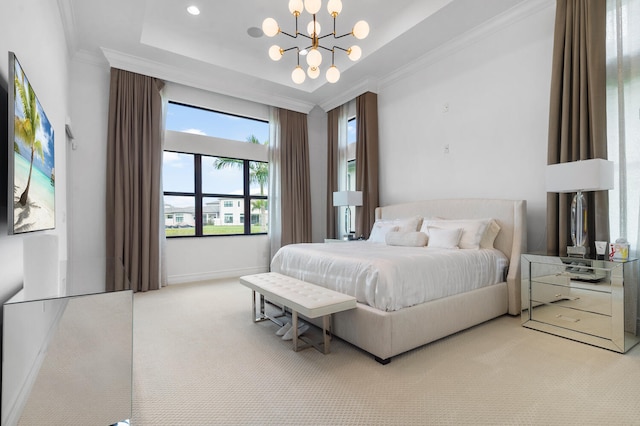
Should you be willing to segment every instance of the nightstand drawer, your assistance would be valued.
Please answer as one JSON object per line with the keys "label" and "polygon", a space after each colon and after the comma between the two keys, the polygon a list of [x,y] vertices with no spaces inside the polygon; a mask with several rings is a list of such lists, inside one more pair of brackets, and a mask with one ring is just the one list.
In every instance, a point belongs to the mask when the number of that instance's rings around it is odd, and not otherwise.
{"label": "nightstand drawer", "polygon": [[610,319],[604,320],[607,317],[597,313],[589,312],[555,304],[547,304],[538,306],[532,309],[531,316],[531,320],[563,328],[574,330],[583,333],[610,339],[612,332]]}
{"label": "nightstand drawer", "polygon": [[582,310],[608,316],[612,314],[611,307],[610,286],[603,286],[602,289],[610,291],[595,291],[577,287],[569,287],[553,285],[537,282],[531,282],[531,300],[534,307],[540,304],[553,304],[557,306],[573,309]]}

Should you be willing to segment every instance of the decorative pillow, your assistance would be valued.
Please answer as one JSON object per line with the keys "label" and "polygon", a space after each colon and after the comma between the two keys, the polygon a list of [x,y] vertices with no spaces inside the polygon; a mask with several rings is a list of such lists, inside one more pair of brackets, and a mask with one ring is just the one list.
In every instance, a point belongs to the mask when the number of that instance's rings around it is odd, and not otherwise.
{"label": "decorative pillow", "polygon": [[435,228],[428,228],[429,233],[428,240],[428,247],[436,248],[457,249],[460,247],[458,245],[461,238],[462,232],[462,228],[453,228],[449,229]]}
{"label": "decorative pillow", "polygon": [[390,223],[395,226],[398,226],[398,232],[413,232],[420,231],[423,222],[423,218],[420,216],[414,216],[409,218],[387,219],[380,219],[375,222]]}
{"label": "decorative pillow", "polygon": [[[457,220],[427,220],[423,222],[421,231],[428,230],[431,228],[450,229],[462,228],[462,235],[459,244],[459,248],[464,249],[476,249],[480,248],[480,242],[491,219],[461,219]],[[430,234],[428,231],[427,233],[430,238]]]}
{"label": "decorative pillow", "polygon": [[496,221],[492,219],[487,226],[484,234],[480,242],[480,248],[494,248],[494,242],[501,228]]}
{"label": "decorative pillow", "polygon": [[385,243],[385,237],[387,233],[397,231],[399,227],[390,222],[376,221],[373,226],[369,237],[368,241],[372,242]]}
{"label": "decorative pillow", "polygon": [[427,236],[425,233],[417,231],[409,232],[390,232],[386,234],[385,239],[387,245],[394,246],[420,247],[424,247],[427,243]]}

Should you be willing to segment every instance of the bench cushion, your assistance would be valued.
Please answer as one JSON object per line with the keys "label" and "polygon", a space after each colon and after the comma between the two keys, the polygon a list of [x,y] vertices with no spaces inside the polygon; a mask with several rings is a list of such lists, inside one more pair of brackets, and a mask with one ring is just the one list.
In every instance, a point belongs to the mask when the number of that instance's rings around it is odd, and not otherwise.
{"label": "bench cushion", "polygon": [[244,285],[263,295],[268,300],[285,306],[309,318],[315,318],[356,307],[356,298],[319,286],[277,273],[271,272],[240,277],[240,282]]}

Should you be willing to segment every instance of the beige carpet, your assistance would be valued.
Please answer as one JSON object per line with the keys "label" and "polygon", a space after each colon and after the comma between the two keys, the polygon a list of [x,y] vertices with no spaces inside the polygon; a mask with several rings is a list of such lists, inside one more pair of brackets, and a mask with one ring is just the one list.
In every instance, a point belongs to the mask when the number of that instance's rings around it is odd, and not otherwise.
{"label": "beige carpet", "polygon": [[282,341],[275,333],[277,326],[269,322],[254,324],[251,320],[251,292],[234,279],[173,286],[134,296],[134,395],[132,424],[137,425],[360,425],[465,424],[625,425],[640,424],[640,345],[623,355],[520,327],[520,318],[505,316],[394,358],[389,365],[381,366],[369,355],[338,339],[333,339],[331,354],[324,355],[312,348],[296,353],[291,350],[291,342]]}

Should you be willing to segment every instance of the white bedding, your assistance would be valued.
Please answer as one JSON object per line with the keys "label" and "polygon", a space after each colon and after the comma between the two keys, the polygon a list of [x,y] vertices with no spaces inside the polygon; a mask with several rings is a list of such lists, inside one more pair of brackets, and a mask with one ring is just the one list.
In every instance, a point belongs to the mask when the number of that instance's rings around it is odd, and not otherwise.
{"label": "white bedding", "polygon": [[363,241],[317,244],[295,244],[282,247],[272,259],[271,270],[356,297],[359,302],[384,311],[392,311],[504,281],[504,270],[508,264],[508,258],[497,249],[458,250],[418,247],[401,247]]}

